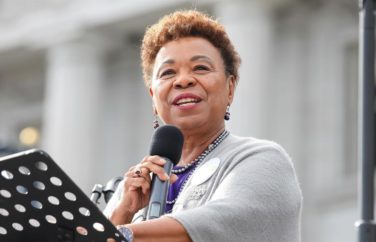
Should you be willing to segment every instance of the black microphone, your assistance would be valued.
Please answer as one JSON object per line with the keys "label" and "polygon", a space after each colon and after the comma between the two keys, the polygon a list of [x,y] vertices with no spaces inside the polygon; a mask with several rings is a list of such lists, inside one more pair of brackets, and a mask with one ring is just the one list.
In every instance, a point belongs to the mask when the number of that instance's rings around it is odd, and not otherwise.
{"label": "black microphone", "polygon": [[[157,155],[163,158],[166,162],[164,166],[164,171],[170,176],[172,167],[179,162],[181,156],[184,139],[183,135],[179,129],[174,126],[169,125],[165,125],[156,129],[151,141],[150,151],[150,155]],[[151,192],[149,205],[146,217],[147,220],[157,218],[164,214],[165,210],[168,189],[169,185],[169,181],[163,181],[159,179],[157,175],[154,174],[152,179],[151,186]]]}

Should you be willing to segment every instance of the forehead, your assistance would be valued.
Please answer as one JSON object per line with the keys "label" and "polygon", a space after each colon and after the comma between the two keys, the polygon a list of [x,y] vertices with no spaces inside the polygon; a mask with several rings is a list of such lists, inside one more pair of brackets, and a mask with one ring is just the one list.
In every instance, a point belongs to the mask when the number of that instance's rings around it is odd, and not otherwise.
{"label": "forehead", "polygon": [[200,55],[201,56],[205,56],[211,59],[215,62],[216,61],[222,62],[222,58],[220,53],[218,49],[206,39],[199,37],[187,37],[172,41],[167,43],[161,48],[156,57],[155,61],[156,65],[160,64],[168,60],[173,60],[175,61],[181,59],[191,59],[191,57]]}

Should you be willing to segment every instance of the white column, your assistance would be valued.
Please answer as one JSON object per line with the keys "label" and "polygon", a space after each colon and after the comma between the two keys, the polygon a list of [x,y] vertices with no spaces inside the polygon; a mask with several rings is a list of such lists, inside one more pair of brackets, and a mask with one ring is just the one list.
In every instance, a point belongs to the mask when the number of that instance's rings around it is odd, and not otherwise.
{"label": "white column", "polygon": [[267,128],[265,124],[267,105],[267,91],[268,73],[273,70],[269,66],[269,52],[271,47],[272,19],[270,12],[270,7],[273,3],[269,1],[221,1],[216,5],[215,14],[219,20],[225,27],[236,49],[242,58],[242,62],[240,70],[240,82],[236,89],[235,98],[230,110],[231,114],[231,119],[227,125],[232,132],[240,135],[265,136]]}
{"label": "white column", "polygon": [[95,182],[101,167],[101,152],[100,141],[102,134],[101,130],[102,92],[102,86],[105,79],[105,74],[104,59],[105,49],[102,40],[95,36],[85,37],[85,39],[78,39],[53,46],[48,52],[47,61],[47,75],[45,109],[43,127],[43,140],[44,148],[73,180],[88,194]]}

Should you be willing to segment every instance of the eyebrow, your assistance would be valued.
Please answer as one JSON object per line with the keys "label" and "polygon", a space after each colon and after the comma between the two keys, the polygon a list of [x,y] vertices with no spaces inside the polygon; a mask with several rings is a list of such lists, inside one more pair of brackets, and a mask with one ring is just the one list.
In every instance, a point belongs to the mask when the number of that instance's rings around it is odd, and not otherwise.
{"label": "eyebrow", "polygon": [[162,63],[160,66],[163,66],[165,64],[171,64],[175,63],[175,60],[171,59],[168,59],[163,62]]}
{"label": "eyebrow", "polygon": [[164,65],[169,64],[174,64],[175,62],[176,61],[172,59],[168,59],[164,61],[160,64],[160,65],[157,70],[156,75],[159,76],[159,74]]}
{"label": "eyebrow", "polygon": [[[191,56],[190,61],[196,61],[202,59],[210,63],[211,64],[214,62],[208,57],[204,55],[196,55],[192,57]],[[164,61],[163,61],[157,71],[157,75],[159,74],[162,67],[166,64],[174,64],[175,62],[175,60],[173,59],[168,59]]]}
{"label": "eyebrow", "polygon": [[[208,57],[204,55],[197,55],[192,57],[191,57],[190,61],[196,61],[201,59],[208,60],[206,61],[212,62],[212,60]],[[163,66],[165,64],[174,64],[175,62],[176,61],[172,59],[168,59],[166,60],[163,62],[162,62],[161,66]]]}
{"label": "eyebrow", "polygon": [[198,60],[203,59],[211,63],[212,63],[212,60],[208,57],[204,55],[197,55],[192,57],[191,57],[190,61],[194,61]]}

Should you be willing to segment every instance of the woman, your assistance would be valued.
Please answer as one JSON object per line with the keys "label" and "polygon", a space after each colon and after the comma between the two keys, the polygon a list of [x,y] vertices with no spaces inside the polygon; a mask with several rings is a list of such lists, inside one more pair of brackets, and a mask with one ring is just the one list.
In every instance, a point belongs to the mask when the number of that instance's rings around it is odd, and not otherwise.
{"label": "woman", "polygon": [[[120,231],[135,241],[196,241],[286,241],[290,242],[299,241],[299,226],[302,198],[292,163],[283,149],[275,143],[253,138],[243,138],[232,135],[225,129],[225,121],[230,118],[229,108],[232,103],[237,82],[240,59],[222,26],[216,21],[197,11],[178,11],[165,17],[146,31],[142,46],[142,62],[145,82],[153,101],[154,111],[164,123],[177,126],[183,132],[184,142],[181,159],[169,178],[163,171],[164,160],[157,156],[148,156],[125,174],[124,181],[110,202],[105,212],[114,225],[118,226]],[[172,184],[169,191],[166,209],[167,214],[157,219],[133,223],[143,212],[136,213],[147,205],[150,194],[151,172],[163,180],[170,179]]]}

